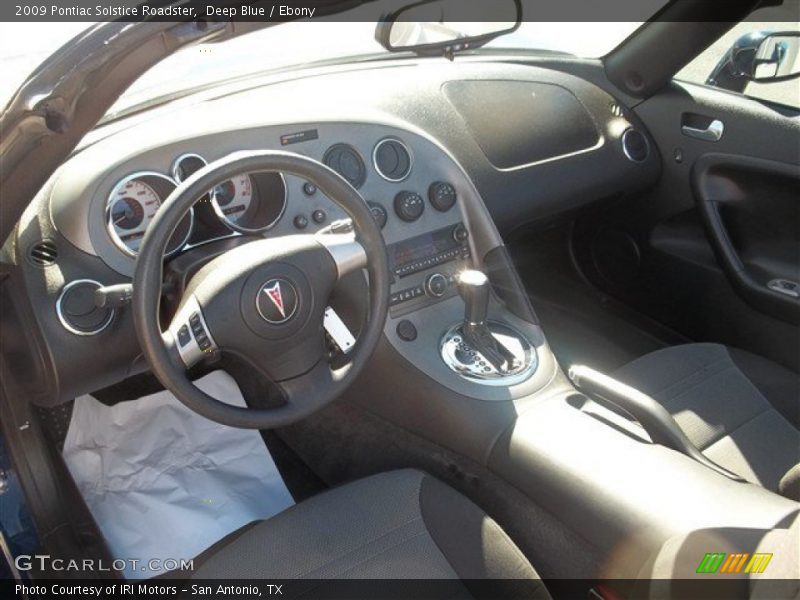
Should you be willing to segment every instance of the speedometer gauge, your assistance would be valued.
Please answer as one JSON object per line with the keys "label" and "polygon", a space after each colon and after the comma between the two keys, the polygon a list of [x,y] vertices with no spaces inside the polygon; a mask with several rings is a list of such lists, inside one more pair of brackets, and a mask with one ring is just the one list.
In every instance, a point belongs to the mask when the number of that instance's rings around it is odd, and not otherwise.
{"label": "speedometer gauge", "polygon": [[[174,182],[167,177],[157,173],[138,173],[127,177],[118,182],[110,194],[107,204],[107,228],[112,241],[127,254],[134,256],[138,253],[142,240],[149,225],[163,201],[175,188]],[[185,244],[191,232],[193,216],[190,211],[181,221],[172,236],[167,246],[167,254],[173,253]]]}

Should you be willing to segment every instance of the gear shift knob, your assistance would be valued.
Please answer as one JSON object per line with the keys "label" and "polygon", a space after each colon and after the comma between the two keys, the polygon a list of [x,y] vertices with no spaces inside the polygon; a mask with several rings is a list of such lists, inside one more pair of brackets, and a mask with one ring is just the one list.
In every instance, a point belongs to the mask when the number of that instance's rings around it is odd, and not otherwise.
{"label": "gear shift knob", "polygon": [[483,272],[475,270],[466,270],[459,273],[456,280],[458,292],[464,301],[465,305],[465,322],[471,324],[483,325],[486,321],[487,317],[490,289],[489,281],[487,277]]}

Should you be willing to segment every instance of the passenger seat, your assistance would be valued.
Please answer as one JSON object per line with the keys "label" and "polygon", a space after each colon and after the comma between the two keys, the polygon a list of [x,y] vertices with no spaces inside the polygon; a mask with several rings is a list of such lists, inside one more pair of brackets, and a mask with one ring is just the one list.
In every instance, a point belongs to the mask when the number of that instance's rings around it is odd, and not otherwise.
{"label": "passenger seat", "polygon": [[756,355],[717,344],[697,343],[666,348],[643,356],[622,367],[612,374],[614,378],[649,395],[659,402],[670,412],[684,432],[707,457],[751,482],[800,501],[800,377],[789,370]]}

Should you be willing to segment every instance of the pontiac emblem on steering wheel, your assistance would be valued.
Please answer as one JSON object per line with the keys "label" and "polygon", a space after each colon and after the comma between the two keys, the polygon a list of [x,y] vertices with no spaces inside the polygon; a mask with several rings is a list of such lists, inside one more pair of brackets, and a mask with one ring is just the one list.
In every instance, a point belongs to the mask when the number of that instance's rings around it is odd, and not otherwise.
{"label": "pontiac emblem on steering wheel", "polygon": [[257,310],[263,319],[272,324],[283,324],[293,317],[297,309],[299,302],[297,291],[293,285],[285,279],[270,279],[261,286],[256,301]]}

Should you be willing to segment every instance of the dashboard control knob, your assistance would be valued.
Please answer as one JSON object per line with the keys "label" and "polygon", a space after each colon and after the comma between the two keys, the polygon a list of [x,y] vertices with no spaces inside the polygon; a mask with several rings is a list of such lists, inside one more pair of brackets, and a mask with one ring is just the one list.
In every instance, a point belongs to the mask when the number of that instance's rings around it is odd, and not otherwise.
{"label": "dashboard control knob", "polygon": [[388,217],[386,209],[380,204],[376,202],[368,201],[367,203],[369,207],[372,214],[373,218],[380,229],[383,229],[387,223]]}
{"label": "dashboard control knob", "polygon": [[430,185],[428,192],[429,200],[435,209],[441,212],[445,212],[449,210],[455,205],[457,198],[456,191],[453,185],[449,183],[439,181]]}
{"label": "dashboard control knob", "polygon": [[295,228],[300,229],[304,229],[309,225],[308,220],[306,216],[302,215],[298,215],[294,217],[293,222]]}
{"label": "dashboard control knob", "polygon": [[425,284],[425,289],[428,295],[435,298],[440,298],[446,293],[448,286],[448,280],[442,273],[434,273],[427,278]]}
{"label": "dashboard control knob", "polygon": [[396,214],[404,221],[409,222],[413,222],[420,218],[424,211],[425,204],[421,195],[415,192],[407,191],[402,191],[394,198],[394,206]]}
{"label": "dashboard control knob", "polygon": [[459,224],[454,227],[452,234],[455,241],[460,244],[466,242],[469,237],[469,232],[463,224]]}
{"label": "dashboard control knob", "polygon": [[317,186],[310,182],[306,182],[303,186],[303,191],[305,195],[309,196],[313,196],[317,191]]}
{"label": "dashboard control knob", "polygon": [[312,219],[315,223],[320,224],[324,223],[327,217],[326,212],[320,209],[318,209],[312,212]]}

